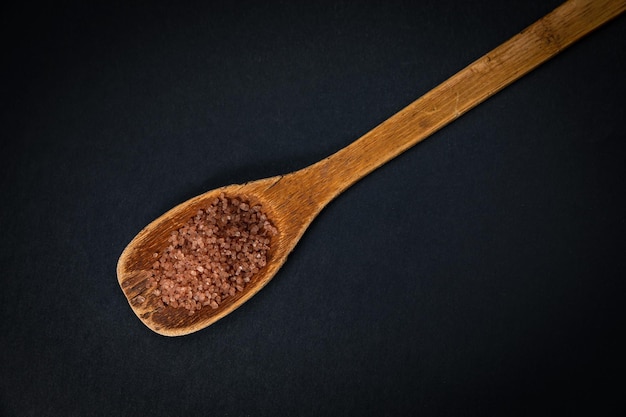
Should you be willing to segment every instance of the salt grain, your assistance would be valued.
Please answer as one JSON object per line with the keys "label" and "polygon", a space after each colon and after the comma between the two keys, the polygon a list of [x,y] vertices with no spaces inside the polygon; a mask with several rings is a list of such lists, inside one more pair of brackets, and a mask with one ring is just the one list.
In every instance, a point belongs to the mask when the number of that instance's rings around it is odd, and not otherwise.
{"label": "salt grain", "polygon": [[210,205],[190,218],[184,226],[173,232],[168,240],[169,245],[161,251],[153,254],[154,261],[147,287],[154,288],[153,293],[166,306],[186,309],[190,315],[204,306],[217,309],[221,303],[243,291],[254,276],[266,263],[272,237],[279,233],[267,218],[260,205],[253,205],[243,197],[233,198],[221,194],[219,198],[214,199]]}

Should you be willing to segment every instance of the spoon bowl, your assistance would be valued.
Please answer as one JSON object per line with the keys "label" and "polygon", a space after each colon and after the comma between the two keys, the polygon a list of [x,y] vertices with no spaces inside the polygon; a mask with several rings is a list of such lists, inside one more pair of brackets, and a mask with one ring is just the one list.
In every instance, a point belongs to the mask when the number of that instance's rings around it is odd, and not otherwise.
{"label": "spoon bowl", "polygon": [[[118,280],[123,291],[137,316],[150,328],[158,333],[169,336],[184,335],[206,327],[218,320],[241,305],[267,284],[286,260],[288,255],[317,213],[310,213],[308,217],[291,215],[294,208],[285,197],[289,195],[280,184],[284,177],[278,176],[238,185],[231,185],[212,190],[189,200],[173,208],[149,224],[133,239],[120,256],[117,267]],[[242,197],[249,201],[251,205],[260,204],[279,232],[271,238],[270,250],[267,255],[267,264],[253,277],[244,290],[224,299],[217,309],[203,308],[191,315],[184,309],[164,306],[149,287],[148,282],[153,261],[152,254],[159,252],[166,246],[171,233],[181,227],[200,210],[210,205],[211,201],[222,194]],[[270,191],[278,185],[277,190]]]}
{"label": "spoon bowl", "polygon": [[[117,266],[118,281],[132,309],[144,324],[157,333],[169,336],[185,335],[206,327],[230,313],[262,289],[275,275],[317,214],[334,198],[358,180],[421,141],[524,75],[594,29],[626,10],[626,0],[570,0],[520,33],[471,64],[351,144],[317,163],[290,174],[263,179],[240,185],[230,185],[204,193],[173,208],[145,227],[128,245],[120,256]],[[243,198],[254,204],[260,204],[278,232],[271,240],[266,265],[253,277],[243,291],[224,299],[216,309],[202,308],[191,315],[184,309],[163,305],[148,284],[155,252],[160,252],[167,246],[170,235],[222,193]]]}

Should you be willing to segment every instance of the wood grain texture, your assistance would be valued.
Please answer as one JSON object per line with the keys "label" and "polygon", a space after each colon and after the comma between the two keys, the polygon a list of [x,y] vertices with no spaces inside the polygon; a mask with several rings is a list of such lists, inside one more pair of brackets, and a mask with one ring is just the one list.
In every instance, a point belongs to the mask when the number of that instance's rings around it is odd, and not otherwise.
{"label": "wood grain texture", "polygon": [[[289,174],[255,181],[240,185],[232,185],[213,190],[180,204],[151,223],[132,240],[120,256],[117,267],[118,281],[133,310],[145,325],[159,334],[173,336],[188,334],[208,326],[233,311],[265,286],[275,275],[317,214],[334,198],[361,178],[418,143],[569,46],[574,42],[624,11],[626,7],[626,0],[570,0],[514,37],[477,60],[345,148],[311,166]],[[167,246],[167,239],[172,231],[180,227],[201,208],[222,192],[226,194],[243,196],[254,203],[260,203],[279,231],[272,240],[267,264],[251,282],[244,292],[226,300],[215,310],[204,308],[190,317],[186,310],[159,306],[157,298],[146,288],[146,282],[153,259],[152,254]]]}

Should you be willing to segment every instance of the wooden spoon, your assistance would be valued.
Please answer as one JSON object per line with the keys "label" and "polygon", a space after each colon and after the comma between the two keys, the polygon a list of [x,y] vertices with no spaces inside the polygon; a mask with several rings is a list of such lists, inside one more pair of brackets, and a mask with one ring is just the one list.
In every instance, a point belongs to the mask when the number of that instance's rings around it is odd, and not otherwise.
{"label": "wooden spoon", "polygon": [[[570,0],[508,41],[479,59],[348,146],[311,166],[289,174],[255,181],[240,185],[231,185],[207,192],[180,204],[152,222],[133,239],[120,256],[117,267],[118,281],[133,310],[144,324],[159,334],[173,336],[188,334],[208,326],[239,307],[268,283],[282,265],[316,215],[334,198],[358,180],[408,149],[533,69],[577,40],[625,10],[626,0]],[[147,286],[154,253],[159,252],[168,245],[167,240],[173,230],[177,230],[200,209],[206,207],[220,193],[235,196],[243,196],[255,203],[260,203],[279,232],[272,239],[267,264],[240,293],[223,301],[217,309],[203,308],[190,316],[185,309],[159,305],[159,300]]]}

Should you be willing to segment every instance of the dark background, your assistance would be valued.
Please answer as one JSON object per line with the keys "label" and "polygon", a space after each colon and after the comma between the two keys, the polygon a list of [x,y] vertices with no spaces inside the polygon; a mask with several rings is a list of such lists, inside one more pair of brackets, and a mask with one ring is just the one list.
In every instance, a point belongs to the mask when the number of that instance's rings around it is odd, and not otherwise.
{"label": "dark background", "polygon": [[151,333],[133,314],[118,285],[114,269],[121,251],[142,227],[174,205],[210,189],[297,170],[340,149],[448,77],[556,7],[560,1],[434,1],[349,3],[214,3],[196,6],[159,2],[142,5],[25,6],[3,12],[1,173],[0,408],[1,416],[346,415],[547,415],[570,414],[623,415],[625,387],[624,298],[626,119],[626,17],[619,18],[348,190],[323,211],[273,281],[244,306],[206,330],[176,339]]}

